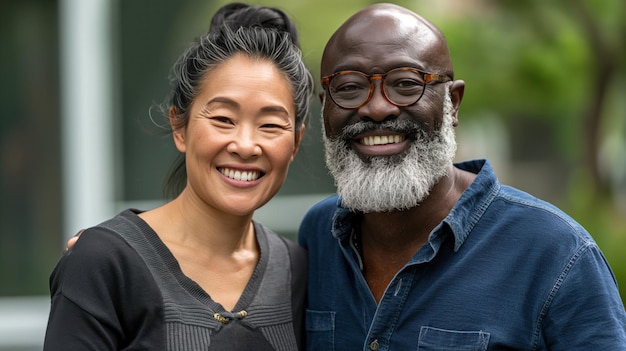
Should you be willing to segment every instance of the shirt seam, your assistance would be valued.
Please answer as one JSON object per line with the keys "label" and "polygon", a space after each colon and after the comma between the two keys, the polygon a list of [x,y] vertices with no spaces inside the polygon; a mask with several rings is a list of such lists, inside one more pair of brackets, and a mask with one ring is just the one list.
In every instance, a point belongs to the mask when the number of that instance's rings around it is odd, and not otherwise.
{"label": "shirt seam", "polygon": [[533,335],[533,350],[537,350],[539,339],[545,316],[546,316],[551,305],[564,282],[574,266],[582,256],[591,247],[595,245],[591,242],[585,241],[573,255],[567,263],[556,280],[546,300],[543,305],[537,320],[535,331]]}

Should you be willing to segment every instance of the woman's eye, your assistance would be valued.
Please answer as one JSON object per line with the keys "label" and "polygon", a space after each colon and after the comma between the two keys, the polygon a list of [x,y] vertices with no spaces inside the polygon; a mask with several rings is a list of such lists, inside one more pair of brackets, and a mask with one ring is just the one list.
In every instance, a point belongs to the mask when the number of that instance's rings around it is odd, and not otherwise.
{"label": "woman's eye", "polygon": [[281,129],[284,128],[280,125],[276,124],[264,124],[260,127],[264,128],[273,129]]}
{"label": "woman's eye", "polygon": [[229,124],[233,124],[232,120],[230,118],[224,117],[213,117],[212,120],[213,120],[220,123]]}

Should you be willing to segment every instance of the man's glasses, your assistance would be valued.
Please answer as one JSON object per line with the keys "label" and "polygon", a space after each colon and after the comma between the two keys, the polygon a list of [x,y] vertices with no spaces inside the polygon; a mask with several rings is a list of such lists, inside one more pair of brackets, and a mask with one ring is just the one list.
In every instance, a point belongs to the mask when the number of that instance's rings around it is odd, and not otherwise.
{"label": "man's glasses", "polygon": [[347,109],[357,109],[368,103],[373,96],[374,88],[373,80],[381,80],[381,91],[384,97],[391,103],[397,106],[402,107],[411,105],[420,100],[424,93],[426,85],[437,82],[447,82],[453,80],[449,77],[444,75],[426,73],[413,68],[404,67],[394,69],[384,74],[379,74],[367,75],[358,71],[340,71],[328,76],[322,78],[321,82],[323,86],[328,92],[332,100],[341,107]]}

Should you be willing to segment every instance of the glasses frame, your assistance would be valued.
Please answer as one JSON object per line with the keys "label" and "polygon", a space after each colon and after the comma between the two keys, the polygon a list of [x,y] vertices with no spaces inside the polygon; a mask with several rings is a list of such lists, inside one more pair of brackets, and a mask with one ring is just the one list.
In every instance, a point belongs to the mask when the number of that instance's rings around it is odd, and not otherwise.
{"label": "glasses frame", "polygon": [[[374,74],[368,75],[362,72],[353,70],[339,71],[327,76],[321,78],[321,83],[325,90],[327,90],[330,97],[335,104],[345,109],[358,109],[367,104],[372,98],[375,88],[373,82],[375,80],[381,80],[381,94],[388,102],[398,107],[406,107],[417,103],[424,94],[427,85],[431,84],[448,82],[453,80],[449,76],[425,72],[411,67],[399,67],[391,70],[383,74]],[[385,92],[384,81],[388,75],[398,71],[409,71],[421,76],[424,83],[424,88],[421,94],[414,102],[406,104],[399,104],[391,101]],[[355,107],[346,107],[336,101],[329,89],[332,79],[338,76],[348,74],[357,74],[362,76],[369,81],[369,91],[367,99],[362,103]]]}

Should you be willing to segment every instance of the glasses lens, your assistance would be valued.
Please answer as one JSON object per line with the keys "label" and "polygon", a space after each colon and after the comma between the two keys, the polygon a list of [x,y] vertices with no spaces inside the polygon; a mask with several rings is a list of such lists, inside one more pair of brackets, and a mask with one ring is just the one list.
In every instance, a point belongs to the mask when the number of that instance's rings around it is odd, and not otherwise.
{"label": "glasses lens", "polygon": [[419,100],[423,93],[425,83],[420,75],[412,71],[408,70],[398,69],[389,72],[384,81],[385,94],[390,101],[399,106],[407,106],[412,104]]}
{"label": "glasses lens", "polygon": [[343,73],[336,76],[330,81],[329,92],[333,100],[339,105],[345,108],[356,108],[366,101],[369,95],[370,89],[370,83],[367,77],[361,74],[353,72],[348,73]]}

